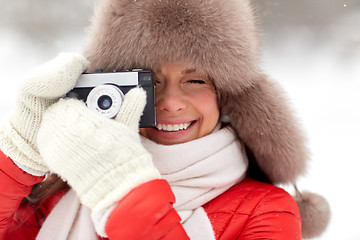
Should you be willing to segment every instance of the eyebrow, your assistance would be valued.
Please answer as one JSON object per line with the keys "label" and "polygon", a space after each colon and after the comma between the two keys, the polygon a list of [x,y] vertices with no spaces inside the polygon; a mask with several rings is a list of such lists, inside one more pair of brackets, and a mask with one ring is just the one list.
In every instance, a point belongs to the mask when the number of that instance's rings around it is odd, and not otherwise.
{"label": "eyebrow", "polygon": [[194,72],[196,72],[196,69],[194,68],[189,68],[191,69],[186,69],[181,72],[183,74],[188,74]]}

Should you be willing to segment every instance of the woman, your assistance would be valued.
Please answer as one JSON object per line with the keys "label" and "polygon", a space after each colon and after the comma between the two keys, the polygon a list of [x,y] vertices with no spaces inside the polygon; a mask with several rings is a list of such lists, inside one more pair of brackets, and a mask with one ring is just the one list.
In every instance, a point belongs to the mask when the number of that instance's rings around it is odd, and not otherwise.
{"label": "woman", "polygon": [[[105,0],[96,5],[91,29],[91,37],[84,57],[75,54],[63,54],[32,73],[20,88],[14,113],[4,122],[0,132],[0,147],[3,153],[0,160],[1,208],[0,236],[6,239],[47,239],[57,237],[61,239],[96,239],[101,237],[112,239],[302,239],[300,216],[295,200],[283,190],[272,185],[278,183],[293,183],[305,170],[307,155],[302,135],[277,86],[266,77],[259,68],[257,39],[252,8],[247,0],[219,1],[163,1],[143,0],[139,1]],[[92,72],[100,68],[107,72],[140,68],[153,70],[156,83],[157,127],[138,130],[138,122],[147,99],[144,91],[136,87],[126,95],[122,107],[115,119],[107,119],[87,109],[84,103],[73,99],[60,99],[73,88],[82,71]],[[326,218],[311,229],[303,229],[304,236],[311,237],[321,233],[326,225]],[[39,184],[48,172],[56,174]],[[70,191],[62,180],[70,186]],[[31,192],[30,197],[22,201]]]}

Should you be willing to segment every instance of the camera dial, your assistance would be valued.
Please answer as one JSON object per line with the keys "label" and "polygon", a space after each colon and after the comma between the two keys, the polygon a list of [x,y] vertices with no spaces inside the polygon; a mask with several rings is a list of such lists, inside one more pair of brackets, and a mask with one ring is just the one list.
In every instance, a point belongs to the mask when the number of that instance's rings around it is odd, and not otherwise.
{"label": "camera dial", "polygon": [[86,103],[89,109],[94,110],[106,117],[111,118],[115,117],[119,111],[122,104],[123,99],[124,95],[121,90],[117,87],[109,84],[110,85],[99,85],[92,89],[87,98]]}

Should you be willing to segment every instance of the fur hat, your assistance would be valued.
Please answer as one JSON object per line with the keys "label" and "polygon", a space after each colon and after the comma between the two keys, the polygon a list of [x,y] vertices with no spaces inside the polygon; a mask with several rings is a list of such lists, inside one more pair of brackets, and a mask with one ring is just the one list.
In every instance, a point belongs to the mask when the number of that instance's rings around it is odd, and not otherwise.
{"label": "fur hat", "polygon": [[88,71],[92,72],[99,68],[107,72],[115,70],[126,70],[135,68],[156,69],[164,62],[172,61],[181,62],[195,66],[197,70],[207,74],[213,80],[220,97],[219,105],[222,116],[227,118],[241,140],[246,146],[251,157],[250,170],[252,177],[266,179],[274,184],[283,183],[295,183],[297,177],[305,173],[308,158],[308,154],[305,144],[305,139],[281,89],[263,73],[259,66],[259,51],[257,31],[253,8],[248,0],[108,0],[97,1],[90,29],[90,40],[85,52],[86,57],[92,63]]}

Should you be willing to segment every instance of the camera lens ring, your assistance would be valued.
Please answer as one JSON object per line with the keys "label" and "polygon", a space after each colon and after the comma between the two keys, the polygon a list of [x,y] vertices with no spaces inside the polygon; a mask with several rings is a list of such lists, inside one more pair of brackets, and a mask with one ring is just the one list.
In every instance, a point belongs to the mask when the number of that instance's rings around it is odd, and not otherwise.
{"label": "camera lens ring", "polygon": [[[124,95],[122,91],[116,86],[109,84],[101,85],[97,86],[90,91],[87,98],[86,103],[89,109],[94,110],[106,117],[111,118],[115,117],[119,111],[122,104],[123,99]],[[106,102],[103,101],[108,101],[108,106]]]}
{"label": "camera lens ring", "polygon": [[97,104],[100,109],[104,110],[108,110],[112,105],[112,101],[111,97],[107,95],[104,95],[100,97],[99,96]]}

